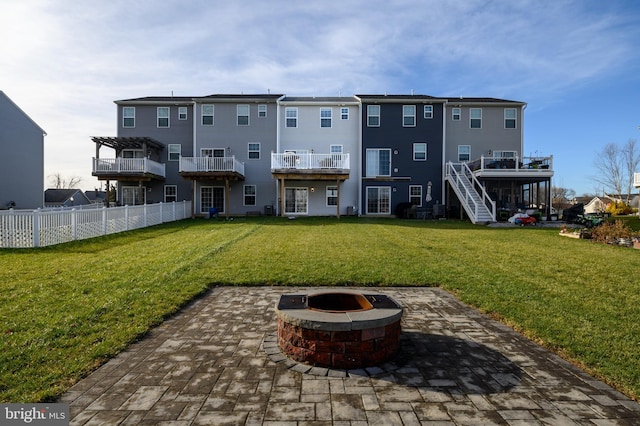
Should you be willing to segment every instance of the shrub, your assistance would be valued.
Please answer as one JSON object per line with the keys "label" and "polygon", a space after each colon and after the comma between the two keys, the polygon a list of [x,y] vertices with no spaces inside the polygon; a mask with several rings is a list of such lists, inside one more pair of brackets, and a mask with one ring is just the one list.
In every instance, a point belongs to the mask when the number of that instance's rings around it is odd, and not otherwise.
{"label": "shrub", "polygon": [[623,238],[628,239],[638,234],[635,232],[621,220],[617,220],[614,222],[605,222],[591,230],[591,238],[596,241],[607,243],[613,243],[617,241],[617,239]]}
{"label": "shrub", "polygon": [[633,213],[634,209],[630,206],[629,205],[624,203],[625,202],[615,202],[613,203],[608,205],[606,209],[606,212],[611,214],[612,215],[628,215],[632,213]]}

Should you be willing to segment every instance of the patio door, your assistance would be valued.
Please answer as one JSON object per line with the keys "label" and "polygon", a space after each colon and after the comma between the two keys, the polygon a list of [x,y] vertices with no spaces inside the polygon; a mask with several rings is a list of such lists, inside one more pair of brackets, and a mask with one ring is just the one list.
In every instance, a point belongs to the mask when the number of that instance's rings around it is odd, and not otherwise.
{"label": "patio door", "polygon": [[308,188],[285,188],[285,213],[296,214],[308,214]]}
{"label": "patio door", "polygon": [[201,213],[208,214],[210,209],[214,206],[220,214],[225,212],[225,187],[217,187],[205,186],[201,187],[200,198]]}
{"label": "patio door", "polygon": [[366,202],[367,214],[391,214],[390,205],[390,193],[391,195],[390,187],[367,187],[366,198]]}

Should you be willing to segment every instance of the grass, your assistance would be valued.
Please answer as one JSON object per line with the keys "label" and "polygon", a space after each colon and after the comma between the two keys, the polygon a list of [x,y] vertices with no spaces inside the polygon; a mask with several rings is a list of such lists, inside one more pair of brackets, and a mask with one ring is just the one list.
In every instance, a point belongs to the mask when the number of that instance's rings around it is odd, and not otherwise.
{"label": "grass", "polygon": [[191,220],[38,250],[0,250],[0,303],[0,402],[48,401],[56,398],[68,387],[213,285],[439,286],[566,357],[633,398],[640,397],[640,316],[639,251],[560,237],[557,229],[515,228],[490,228],[449,221],[430,222],[358,218],[302,218],[294,221],[278,218],[244,218],[229,222],[221,221]]}

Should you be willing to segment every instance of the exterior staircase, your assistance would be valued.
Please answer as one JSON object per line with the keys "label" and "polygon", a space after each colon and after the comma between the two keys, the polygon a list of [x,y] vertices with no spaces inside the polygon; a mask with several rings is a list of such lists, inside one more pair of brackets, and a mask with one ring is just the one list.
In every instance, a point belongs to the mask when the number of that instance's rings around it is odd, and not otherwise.
{"label": "exterior staircase", "polygon": [[469,217],[472,223],[484,223],[496,221],[496,208],[495,201],[491,200],[482,184],[477,179],[469,168],[466,163],[454,163],[450,162],[446,164],[445,180],[449,182],[451,187],[458,198],[462,206]]}

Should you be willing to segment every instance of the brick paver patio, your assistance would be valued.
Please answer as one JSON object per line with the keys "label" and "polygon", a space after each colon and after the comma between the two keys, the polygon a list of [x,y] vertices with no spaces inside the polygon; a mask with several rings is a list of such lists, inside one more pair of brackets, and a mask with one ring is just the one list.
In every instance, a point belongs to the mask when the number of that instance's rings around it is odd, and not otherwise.
{"label": "brick paver patio", "polygon": [[276,327],[274,307],[281,294],[305,290],[286,287],[223,287],[214,289],[70,389],[59,401],[70,403],[71,425],[332,425],[336,426],[385,425],[640,425],[640,405],[505,326],[464,305],[445,291],[435,288],[387,288],[374,290],[390,295],[404,307],[402,351],[392,362],[378,367],[347,372],[310,367],[292,362],[281,354],[274,342]]}

